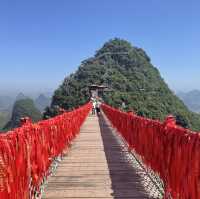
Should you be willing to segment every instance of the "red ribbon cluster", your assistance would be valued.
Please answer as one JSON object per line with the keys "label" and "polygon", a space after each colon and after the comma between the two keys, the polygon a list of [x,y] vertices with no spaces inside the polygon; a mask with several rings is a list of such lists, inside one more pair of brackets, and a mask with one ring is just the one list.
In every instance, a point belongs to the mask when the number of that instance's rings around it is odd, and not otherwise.
{"label": "red ribbon cluster", "polygon": [[158,173],[163,181],[165,186],[165,198],[168,198],[169,194],[173,199],[200,199],[200,135],[175,125],[174,121],[169,116],[164,123],[158,121],[152,120],[135,115],[122,112],[107,105],[103,104],[102,108],[104,112],[113,125],[124,138],[128,144],[130,148],[135,150],[141,157],[146,165],[151,168],[154,172]]}
{"label": "red ribbon cluster", "polygon": [[78,133],[83,122],[91,109],[91,103],[89,103],[71,112],[66,112],[54,118],[48,120],[40,121],[39,123],[33,124],[30,122],[25,122],[22,127],[13,130],[5,134],[0,135],[0,199],[25,199],[34,198],[35,192],[38,191],[44,177],[48,176],[48,171],[51,164],[55,157],[59,156],[66,148]]}

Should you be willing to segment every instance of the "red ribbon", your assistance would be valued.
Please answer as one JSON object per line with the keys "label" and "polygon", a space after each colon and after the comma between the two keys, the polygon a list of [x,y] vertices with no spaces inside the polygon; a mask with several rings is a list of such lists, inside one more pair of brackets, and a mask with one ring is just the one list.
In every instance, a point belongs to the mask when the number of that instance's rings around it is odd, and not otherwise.
{"label": "red ribbon", "polygon": [[165,122],[163,123],[145,118],[132,114],[122,112],[103,103],[102,108],[104,112],[113,125],[123,137],[126,141],[130,148],[135,150],[141,157],[144,163],[154,171],[159,174],[165,185],[165,198],[171,195],[173,199],[200,199],[200,137],[198,133],[195,133],[183,128],[176,126],[174,120],[171,116],[167,117]]}
{"label": "red ribbon", "polygon": [[5,134],[0,134],[0,199],[29,199],[31,194],[31,198],[34,198],[34,193],[30,193],[30,182],[32,178],[31,186],[38,191],[43,179],[43,178],[47,176],[47,172],[54,158],[62,154],[65,148],[69,147],[70,143],[76,136],[79,132],[81,126],[88,114],[91,108],[91,102],[71,112],[62,112],[62,115],[57,116],[48,120],[41,121],[33,125],[30,121],[24,120],[22,127],[13,130]]}

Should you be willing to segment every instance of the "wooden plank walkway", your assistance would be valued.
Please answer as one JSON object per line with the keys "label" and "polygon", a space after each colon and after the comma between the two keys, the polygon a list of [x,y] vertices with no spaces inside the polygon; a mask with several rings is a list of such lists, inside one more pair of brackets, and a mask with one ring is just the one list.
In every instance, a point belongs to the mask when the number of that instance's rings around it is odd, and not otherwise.
{"label": "wooden plank walkway", "polygon": [[124,150],[117,140],[116,136],[111,133],[111,129],[105,119],[102,116],[100,119],[95,116],[89,116],[81,129],[81,132],[74,142],[69,153],[60,164],[54,176],[50,177],[47,187],[42,198],[45,199],[57,199],[74,198],[79,199],[88,198],[92,199],[99,198],[110,198],[127,199],[125,198],[139,199],[152,198],[147,192],[140,176],[131,163],[125,157]]}

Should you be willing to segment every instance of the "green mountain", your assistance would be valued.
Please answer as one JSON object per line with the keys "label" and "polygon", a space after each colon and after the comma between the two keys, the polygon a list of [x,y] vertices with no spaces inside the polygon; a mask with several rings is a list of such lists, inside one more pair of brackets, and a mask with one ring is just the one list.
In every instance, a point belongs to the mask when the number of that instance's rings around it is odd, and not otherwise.
{"label": "green mountain", "polygon": [[21,99],[16,101],[13,108],[11,119],[6,125],[4,128],[6,130],[13,128],[18,127],[20,123],[20,118],[26,117],[30,117],[31,118],[33,122],[39,121],[42,117],[40,112],[35,106],[33,100],[27,98],[25,99]]}
{"label": "green mountain", "polygon": [[169,114],[175,115],[179,124],[185,127],[191,128],[194,130],[200,130],[200,115],[190,112],[184,104],[169,88],[160,75],[158,69],[153,66],[150,58],[143,49],[134,47],[127,41],[119,39],[113,39],[104,44],[102,48],[96,52],[96,55],[82,62],[77,71],[64,79],[63,84],[55,91],[52,102],[51,107],[46,109],[45,117],[55,115],[58,106],[66,109],[70,109],[84,103],[89,100],[89,96],[88,85],[95,84],[104,85],[109,87],[110,92],[105,92],[102,96],[105,102],[115,107],[121,107],[122,102],[124,101],[126,105],[126,110],[132,109],[139,115],[155,119],[163,120]]}
{"label": "green mountain", "polygon": [[182,99],[186,106],[192,111],[198,113],[200,113],[200,91],[198,90],[191,90],[193,91],[185,92],[180,92],[176,94],[181,98],[179,99]]}

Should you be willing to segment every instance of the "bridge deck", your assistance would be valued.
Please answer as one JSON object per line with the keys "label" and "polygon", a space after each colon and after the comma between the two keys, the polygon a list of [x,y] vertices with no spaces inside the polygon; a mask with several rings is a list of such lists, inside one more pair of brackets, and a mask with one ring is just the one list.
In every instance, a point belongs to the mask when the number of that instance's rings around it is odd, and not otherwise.
{"label": "bridge deck", "polygon": [[120,199],[132,198],[136,199],[148,198],[152,198],[146,190],[139,170],[133,166],[126,157],[127,151],[122,147],[117,138],[112,132],[112,130],[106,120],[102,116],[99,120],[96,116],[89,116],[81,129],[81,133],[76,139],[71,148],[69,153],[60,164],[54,176],[50,177],[48,184],[42,199],[55,199],[74,198],[78,199],[85,198],[116,198]]}

